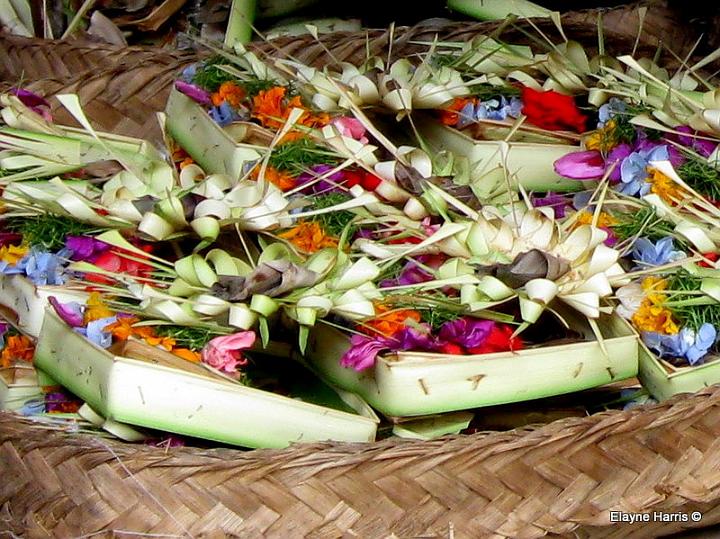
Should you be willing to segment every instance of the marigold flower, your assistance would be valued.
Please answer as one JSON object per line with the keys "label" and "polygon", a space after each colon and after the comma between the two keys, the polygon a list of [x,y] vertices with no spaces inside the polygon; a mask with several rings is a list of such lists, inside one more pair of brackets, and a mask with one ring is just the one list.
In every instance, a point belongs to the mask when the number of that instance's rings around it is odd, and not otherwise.
{"label": "marigold flower", "polygon": [[671,335],[679,332],[678,324],[672,319],[672,314],[668,309],[658,305],[653,304],[649,299],[645,299],[636,313],[632,317],[633,322],[639,330]]}
{"label": "marigold flower", "polygon": [[304,111],[297,123],[309,127],[321,127],[328,124],[330,120],[329,116],[325,112],[318,115],[314,115],[302,104],[300,96],[296,96],[291,99],[285,105],[286,88],[282,87],[274,87],[269,90],[259,92],[253,99],[253,108],[252,117],[258,119],[263,126],[277,129],[281,128],[289,116],[292,109],[297,108],[303,109]]}
{"label": "marigold flower", "polygon": [[[284,192],[294,188],[296,184],[296,180],[292,175],[285,171],[280,171],[271,166],[267,166],[265,170],[264,177],[265,179],[276,186]],[[260,166],[256,166],[251,173],[251,178],[258,179],[261,168]]]}
{"label": "marigold flower", "polygon": [[619,140],[616,129],[617,125],[616,120],[612,119],[605,124],[605,126],[592,132],[585,138],[584,143],[587,150],[597,150],[603,152],[608,152],[618,144]]}
{"label": "marigold flower", "polygon": [[215,106],[219,106],[224,102],[226,102],[234,108],[238,108],[245,97],[245,90],[231,81],[226,81],[220,85],[217,92],[212,94],[212,101]]}
{"label": "marigold flower", "polygon": [[685,194],[685,190],[673,180],[655,168],[648,168],[649,176],[646,181],[651,184],[651,192],[657,195],[666,202],[675,206],[677,200],[682,198]]}
{"label": "marigold flower", "polygon": [[421,319],[420,313],[414,310],[408,309],[396,309],[384,304],[375,304],[376,316],[371,319],[364,322],[363,325],[358,326],[358,330],[371,336],[378,334],[385,337],[390,337],[405,327],[408,320],[419,323]]}
{"label": "marigold flower", "polygon": [[127,340],[130,336],[134,335],[134,331],[137,329],[132,326],[140,320],[135,317],[129,317],[125,316],[123,317],[118,317],[117,321],[105,327],[104,330],[111,332],[113,337],[119,340]]}
{"label": "marigold flower", "polygon": [[29,250],[27,246],[7,245],[3,245],[0,249],[0,261],[4,262],[10,265],[15,265],[27,254]]}
{"label": "marigold flower", "polygon": [[171,353],[187,361],[198,363],[201,362],[201,354],[192,350],[185,348],[172,348]]}
{"label": "marigold flower", "polygon": [[338,243],[337,239],[325,233],[319,223],[312,221],[311,222],[303,221],[291,229],[277,235],[279,237],[287,240],[303,252],[308,253],[313,253],[325,248],[337,247]]}
{"label": "marigold flower", "polygon": [[11,335],[6,338],[5,346],[0,355],[0,365],[3,368],[8,368],[17,361],[21,361],[32,362],[35,347],[31,340],[26,335]]}
{"label": "marigold flower", "polygon": [[98,292],[92,292],[89,297],[86,303],[86,308],[84,312],[84,322],[86,325],[90,322],[105,318],[109,318],[115,315],[115,312],[109,309]]}
{"label": "marigold flower", "polygon": [[[582,210],[575,215],[577,215],[574,227],[577,227],[583,225],[591,225],[593,221],[594,215],[593,213],[586,210]],[[602,229],[614,226],[617,222],[610,214],[601,211],[598,217],[598,220],[596,226]]]}

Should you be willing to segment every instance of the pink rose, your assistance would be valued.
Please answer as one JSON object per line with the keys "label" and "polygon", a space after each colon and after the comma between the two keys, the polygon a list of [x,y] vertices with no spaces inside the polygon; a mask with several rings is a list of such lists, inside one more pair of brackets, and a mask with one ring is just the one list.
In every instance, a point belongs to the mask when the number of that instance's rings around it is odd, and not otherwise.
{"label": "pink rose", "polygon": [[247,359],[243,357],[241,351],[252,347],[256,339],[255,333],[251,331],[245,331],[226,336],[217,337],[208,342],[201,352],[202,361],[212,367],[229,374],[233,374],[238,366],[242,366],[247,364]]}
{"label": "pink rose", "polygon": [[358,119],[351,117],[340,117],[333,119],[331,123],[338,129],[341,135],[352,138],[364,144],[368,144],[368,139],[364,136],[366,131],[366,130],[362,123]]}

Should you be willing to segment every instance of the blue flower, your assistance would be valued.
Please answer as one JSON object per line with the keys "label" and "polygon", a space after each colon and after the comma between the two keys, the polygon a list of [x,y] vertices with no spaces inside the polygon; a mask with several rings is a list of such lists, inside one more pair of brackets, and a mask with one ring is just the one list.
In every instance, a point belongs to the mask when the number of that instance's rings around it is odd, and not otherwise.
{"label": "blue flower", "polygon": [[94,344],[103,348],[108,348],[112,343],[112,333],[103,331],[103,329],[107,326],[117,321],[117,316],[113,316],[89,322],[85,328],[74,328],[74,331],[84,336]]}
{"label": "blue flower", "polygon": [[216,123],[222,127],[229,125],[231,123],[240,119],[240,117],[230,104],[225,101],[219,106],[212,107],[209,111],[209,114]]}
{"label": "blue flower", "polygon": [[520,116],[522,108],[522,101],[516,97],[512,97],[509,101],[503,96],[498,99],[491,99],[480,102],[475,106],[471,102],[466,104],[458,113],[458,120],[457,127],[461,129],[475,121],[482,120],[490,120],[501,121],[507,119],[507,117],[516,117]]}
{"label": "blue flower", "polygon": [[685,252],[673,250],[674,246],[672,237],[666,237],[659,240],[655,244],[647,238],[641,237],[636,240],[633,246],[632,257],[642,266],[660,266],[686,257]]}
{"label": "blue flower", "polygon": [[44,397],[40,399],[33,399],[26,402],[18,411],[19,414],[25,416],[36,416],[45,413],[45,402]]}
{"label": "blue flower", "polygon": [[701,326],[697,332],[688,328],[684,328],[678,333],[674,335],[664,335],[653,332],[643,332],[642,337],[646,345],[658,353],[660,357],[669,358],[684,358],[692,366],[701,363],[703,358],[714,344],[717,338],[717,331],[712,324],[706,323]]}
{"label": "blue flower", "polygon": [[72,252],[67,249],[63,249],[54,254],[33,247],[30,251],[17,265],[22,266],[26,275],[34,284],[39,286],[50,285],[61,285],[65,283],[65,275],[64,277],[65,264]]}
{"label": "blue flower", "polygon": [[626,112],[627,108],[627,104],[623,101],[617,98],[613,97],[605,104],[600,107],[598,111],[598,118],[599,120],[597,128],[603,128],[608,121],[618,115]]}
{"label": "blue flower", "polygon": [[198,64],[192,64],[184,69],[181,74],[181,79],[187,83],[191,83],[197,72]]}
{"label": "blue flower", "polygon": [[668,146],[662,145],[651,149],[634,152],[624,159],[620,165],[621,179],[621,183],[618,190],[624,194],[633,196],[636,195],[645,196],[650,190],[651,184],[645,180],[649,177],[647,169],[649,163],[653,161],[660,161],[669,160]]}

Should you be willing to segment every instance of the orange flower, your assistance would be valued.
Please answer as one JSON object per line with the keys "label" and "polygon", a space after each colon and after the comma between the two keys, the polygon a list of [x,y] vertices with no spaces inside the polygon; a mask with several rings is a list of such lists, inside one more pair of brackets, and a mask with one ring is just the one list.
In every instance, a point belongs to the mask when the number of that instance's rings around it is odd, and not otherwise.
{"label": "orange flower", "polygon": [[219,106],[224,102],[228,102],[231,106],[235,108],[239,107],[242,101],[245,97],[244,89],[240,87],[231,81],[227,81],[222,83],[217,92],[213,93],[211,97],[214,105]]}
{"label": "orange flower", "polygon": [[175,339],[168,337],[162,337],[155,335],[151,328],[147,327],[149,328],[153,334],[144,336],[143,339],[148,345],[153,346],[160,346],[168,351],[172,351],[176,343]]}
{"label": "orange flower", "polygon": [[[575,228],[581,225],[591,225],[593,220],[594,214],[586,210],[578,212],[576,220],[573,226]],[[597,228],[606,228],[617,224],[616,220],[609,214],[601,211],[598,217]]]}
{"label": "orange flower", "polygon": [[260,91],[253,99],[253,112],[252,116],[260,120],[263,126],[278,128],[282,126],[283,110],[283,101],[286,91],[285,87],[274,87],[269,90]]}
{"label": "orange flower", "polygon": [[465,105],[471,102],[475,102],[475,100],[467,98],[455,98],[448,107],[440,111],[440,119],[443,124],[446,125],[452,126],[458,123],[459,115],[458,113],[462,110]]}
{"label": "orange flower", "polygon": [[391,307],[383,304],[375,304],[376,316],[358,327],[359,330],[370,335],[378,334],[386,337],[390,337],[403,328],[406,324],[406,320],[412,320],[419,323],[421,319],[420,313],[414,310],[406,309],[391,309]]}
{"label": "orange flower", "polygon": [[185,168],[190,165],[195,164],[194,160],[190,157],[187,157],[181,161],[178,166],[181,170]]}
{"label": "orange flower", "polygon": [[[295,187],[295,180],[288,172],[280,171],[271,166],[267,166],[264,175],[265,179],[276,186],[283,191],[287,191]],[[258,179],[261,168],[260,166],[256,166],[251,173],[251,177],[254,179]]]}
{"label": "orange flower", "polygon": [[285,232],[278,234],[279,237],[287,240],[303,252],[308,253],[314,253],[324,248],[333,247],[337,247],[338,243],[337,239],[331,236],[327,235],[320,225],[316,222],[300,222],[298,225]]}
{"label": "orange flower", "polygon": [[329,116],[325,112],[318,115],[314,115],[302,104],[300,96],[295,96],[285,105],[286,88],[282,87],[274,87],[269,90],[260,92],[253,99],[253,110],[252,117],[257,118],[263,126],[277,129],[281,128],[289,116],[292,109],[297,108],[303,109],[304,111],[297,123],[309,127],[321,127],[328,124],[330,120]]}
{"label": "orange flower", "polygon": [[669,204],[673,205],[677,204],[676,200],[681,200],[686,193],[684,189],[673,180],[658,170],[653,168],[647,168],[650,175],[646,181],[652,184],[651,192],[658,195],[663,200]]}
{"label": "orange flower", "polygon": [[16,361],[21,361],[32,362],[35,347],[31,340],[26,336],[22,335],[11,335],[6,338],[5,345],[0,356],[0,365],[3,368],[8,368]]}
{"label": "orange flower", "polygon": [[137,323],[139,319],[135,317],[119,317],[116,322],[110,324],[103,329],[111,333],[113,337],[119,340],[126,340],[134,334],[134,329],[133,324]]}

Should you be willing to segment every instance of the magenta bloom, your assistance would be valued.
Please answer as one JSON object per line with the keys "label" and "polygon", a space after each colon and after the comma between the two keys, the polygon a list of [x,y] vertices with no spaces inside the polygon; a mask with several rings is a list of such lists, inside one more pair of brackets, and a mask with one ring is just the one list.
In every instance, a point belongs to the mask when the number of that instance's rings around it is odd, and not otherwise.
{"label": "magenta bloom", "polygon": [[336,167],[325,164],[318,164],[310,167],[310,171],[300,174],[297,178],[297,184],[302,185],[314,182],[302,191],[307,192],[311,192],[317,194],[326,194],[338,191],[338,185],[343,185],[347,180],[345,173],[342,171],[338,171],[317,182],[318,177],[325,174]]}
{"label": "magenta bloom", "polygon": [[350,367],[357,371],[362,371],[371,367],[374,365],[377,357],[381,351],[389,349],[390,343],[390,339],[383,337],[372,337],[361,335],[352,335],[350,342],[350,347],[344,354],[341,359],[341,366],[346,367]]}
{"label": "magenta bloom", "polygon": [[537,197],[533,196],[531,200],[533,207],[552,207],[555,219],[560,219],[565,217],[566,209],[572,204],[572,200],[566,196],[551,192],[548,192],[545,197]]}
{"label": "magenta bloom", "polygon": [[[709,157],[715,149],[717,145],[716,143],[712,141],[699,139],[692,136],[674,135],[667,138],[676,138],[679,143],[694,150],[700,155],[704,157]],[[688,126],[680,126],[675,129],[676,131],[694,135],[698,135],[699,133]]]}
{"label": "magenta bloom", "polygon": [[10,91],[11,94],[16,96],[26,106],[41,116],[46,120],[50,122],[52,121],[52,117],[50,113],[50,104],[42,97],[28,90],[20,88],[12,88]]}
{"label": "magenta bloom", "polygon": [[481,347],[494,328],[495,322],[488,320],[484,320],[471,317],[463,317],[452,321],[446,322],[441,328],[439,334],[439,340],[460,345],[467,349]]}
{"label": "magenta bloom", "polygon": [[50,296],[48,299],[50,304],[61,319],[71,327],[84,327],[84,319],[82,309],[79,303],[73,302],[65,304],[60,303],[55,296]]}
{"label": "magenta bloom", "polygon": [[600,179],[603,175],[605,171],[605,161],[601,153],[596,150],[589,150],[570,153],[562,157],[555,161],[554,166],[555,172],[561,176],[573,179],[582,180],[593,180]]}
{"label": "magenta bloom", "polygon": [[447,257],[442,254],[436,254],[434,255],[420,255],[416,257],[416,261],[412,260],[406,263],[397,278],[384,280],[380,283],[380,287],[388,288],[387,287],[416,284],[430,281],[435,278],[433,275],[420,266],[421,265],[434,269],[439,268],[445,261]]}
{"label": "magenta bloom", "polygon": [[22,239],[22,235],[17,233],[9,232],[0,232],[0,247],[4,246],[15,245],[19,244]]}
{"label": "magenta bloom", "polygon": [[193,84],[180,80],[175,80],[175,88],[182,93],[189,97],[196,102],[202,105],[212,105],[212,101],[209,93],[205,90]]}
{"label": "magenta bloom", "polygon": [[65,247],[72,251],[71,259],[75,261],[92,261],[100,254],[110,249],[110,245],[104,242],[89,236],[74,236],[70,235],[66,237]]}
{"label": "magenta bloom", "polygon": [[432,336],[431,327],[427,324],[421,324],[422,329],[418,329],[408,326],[403,327],[390,338],[395,342],[391,346],[391,350],[396,351],[435,351],[438,347],[438,340]]}

